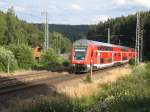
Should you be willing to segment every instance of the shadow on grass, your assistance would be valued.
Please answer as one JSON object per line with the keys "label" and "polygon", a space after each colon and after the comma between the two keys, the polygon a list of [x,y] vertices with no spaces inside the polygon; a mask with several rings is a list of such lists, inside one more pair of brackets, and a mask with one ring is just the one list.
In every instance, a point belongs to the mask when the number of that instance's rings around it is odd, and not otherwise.
{"label": "shadow on grass", "polygon": [[[16,105],[14,104],[18,104],[22,103],[23,100],[30,99],[32,101],[36,99],[37,98],[38,98],[48,95],[54,95],[55,87],[52,85],[47,85],[46,83],[42,82],[37,83],[33,84],[32,82],[25,82],[21,81],[14,77],[4,77],[0,76],[0,110],[1,112],[3,108],[10,108],[8,107],[12,108],[12,106]],[[16,89],[23,86],[25,88],[18,89]],[[10,90],[13,88],[14,88],[14,90]],[[9,82],[12,81],[11,83]]]}

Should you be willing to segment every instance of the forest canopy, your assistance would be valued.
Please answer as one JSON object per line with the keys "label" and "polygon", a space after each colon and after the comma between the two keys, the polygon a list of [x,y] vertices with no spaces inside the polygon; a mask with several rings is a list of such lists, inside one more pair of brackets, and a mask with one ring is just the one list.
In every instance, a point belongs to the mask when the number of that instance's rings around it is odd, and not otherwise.
{"label": "forest canopy", "polygon": [[[117,44],[121,44],[121,45],[130,47],[134,48],[135,47],[136,29],[136,14],[132,15],[130,15],[126,17],[124,17],[124,16],[111,19],[105,22],[101,22],[97,25],[93,26],[88,33],[88,34],[87,38],[93,40],[99,40],[105,42],[107,41],[107,29],[110,28],[111,32],[111,43]],[[150,26],[150,11],[146,12],[141,12],[141,28],[143,32],[144,41],[143,46],[144,60],[150,60]]]}
{"label": "forest canopy", "polygon": [[[9,8],[7,12],[5,13],[1,11],[0,12],[0,45],[3,46],[4,46],[12,44],[18,45],[25,44],[30,46],[31,47],[38,46],[36,45],[44,46],[44,31],[32,24],[22,20],[18,19],[18,17],[16,16],[14,11],[13,8]],[[56,49],[58,50],[59,48],[61,52],[68,52],[71,45],[71,41],[66,37],[60,33],[54,32],[55,33],[51,32],[51,34],[49,31],[49,43],[51,47]],[[57,43],[53,41],[57,40],[61,42],[59,43]],[[61,43],[62,46],[60,46],[60,43]],[[58,39],[59,37],[59,40]]]}

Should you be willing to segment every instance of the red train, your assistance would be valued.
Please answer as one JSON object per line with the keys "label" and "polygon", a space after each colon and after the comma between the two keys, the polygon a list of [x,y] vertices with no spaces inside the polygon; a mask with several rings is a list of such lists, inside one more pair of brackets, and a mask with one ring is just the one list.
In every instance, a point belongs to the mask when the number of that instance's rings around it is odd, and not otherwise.
{"label": "red train", "polygon": [[86,72],[90,70],[90,65],[94,66],[93,67],[93,70],[101,69],[102,68],[115,65],[118,64],[127,63],[130,59],[135,57],[136,54],[134,49],[122,46],[105,43],[90,40],[82,39],[75,42],[74,41],[73,47],[71,51],[71,58],[70,60],[71,66],[74,72]]}

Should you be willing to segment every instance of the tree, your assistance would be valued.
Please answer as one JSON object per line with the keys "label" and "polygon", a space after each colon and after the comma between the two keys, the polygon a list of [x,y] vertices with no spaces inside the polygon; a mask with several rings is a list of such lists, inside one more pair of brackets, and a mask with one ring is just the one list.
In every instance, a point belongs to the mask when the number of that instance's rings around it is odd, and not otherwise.
{"label": "tree", "polygon": [[1,47],[0,48],[0,71],[5,71],[6,72],[7,71],[8,63],[10,64],[10,71],[13,71],[18,69],[18,64],[16,59],[15,58],[15,57],[11,51],[6,49],[7,48]]}
{"label": "tree", "polygon": [[48,51],[42,53],[40,60],[40,64],[44,67],[42,68],[48,69],[52,69],[56,67],[58,64],[59,66],[59,58],[57,54],[56,54],[52,48],[49,48]]}
{"label": "tree", "polygon": [[[112,40],[111,40],[114,44],[118,44],[118,40],[122,41],[121,42],[121,45],[134,48],[135,46],[136,28],[136,14],[134,15],[130,15],[126,17],[122,16],[123,17],[118,17],[113,19],[109,19],[109,20],[103,23],[101,22],[95,27],[97,28],[92,28],[88,33],[88,39],[94,39],[91,37],[95,37],[95,35],[105,35],[103,36],[107,37],[107,33],[108,23],[110,26],[112,36],[113,35],[123,35],[121,36],[113,36]],[[142,26],[141,27],[143,31],[144,43],[143,48],[144,46],[144,59],[146,60],[150,60],[150,42],[150,20],[149,22],[150,15],[150,11],[146,11],[148,12],[142,12],[141,15],[141,22]],[[100,36],[99,38],[101,38]]]}
{"label": "tree", "polygon": [[14,53],[16,60],[17,58],[19,68],[25,69],[29,69],[33,67],[35,63],[35,61],[33,57],[31,48],[28,46],[24,44],[18,45],[17,46],[13,44],[9,46],[9,49]]}
{"label": "tree", "polygon": [[58,53],[62,53],[70,51],[71,45],[71,41],[66,37],[65,37],[61,34],[57,32],[52,32],[54,33],[50,33],[49,39],[50,47],[51,47]]}
{"label": "tree", "polygon": [[7,45],[11,43],[14,43],[16,36],[15,30],[16,26],[16,18],[14,13],[13,8],[9,8],[6,15],[7,27],[6,34],[5,32],[7,39],[6,45],[7,43]]}
{"label": "tree", "polygon": [[5,33],[7,29],[7,24],[5,18],[5,14],[1,12],[0,13],[0,45],[5,45],[7,40],[6,39]]}

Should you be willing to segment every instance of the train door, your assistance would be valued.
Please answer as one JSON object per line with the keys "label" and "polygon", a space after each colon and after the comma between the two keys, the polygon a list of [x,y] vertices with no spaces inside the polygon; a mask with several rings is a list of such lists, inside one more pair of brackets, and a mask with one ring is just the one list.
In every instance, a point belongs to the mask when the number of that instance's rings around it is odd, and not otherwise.
{"label": "train door", "polygon": [[114,62],[118,62],[118,53],[116,52],[114,52]]}
{"label": "train door", "polygon": [[114,62],[116,63],[121,62],[121,49],[117,47],[115,47],[114,50]]}
{"label": "train door", "polygon": [[107,61],[108,63],[112,63],[112,52],[108,52],[108,57]]}
{"label": "train door", "polygon": [[122,55],[123,53],[122,57],[122,61],[127,61],[128,60],[127,56],[127,52],[123,52]]}

